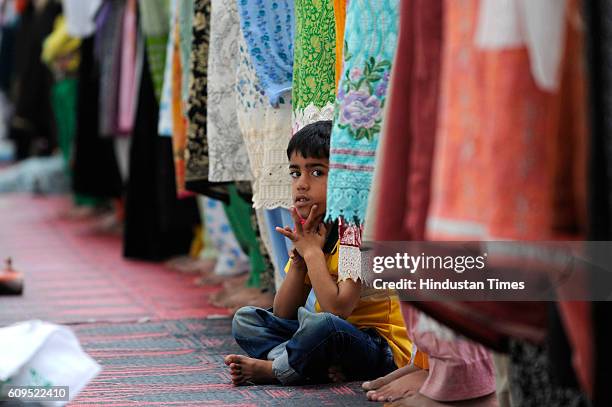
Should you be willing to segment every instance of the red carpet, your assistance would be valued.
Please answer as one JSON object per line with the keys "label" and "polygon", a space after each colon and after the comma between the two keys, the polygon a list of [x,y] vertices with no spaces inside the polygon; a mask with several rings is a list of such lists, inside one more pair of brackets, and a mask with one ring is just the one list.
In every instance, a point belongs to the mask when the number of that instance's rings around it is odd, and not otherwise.
{"label": "red carpet", "polygon": [[12,196],[0,196],[0,257],[13,257],[14,268],[25,274],[25,294],[21,297],[4,297],[0,299],[0,325],[26,319],[35,318],[62,323],[96,321],[127,321],[149,318],[153,320],[203,317],[213,314],[226,314],[225,310],[212,307],[205,298],[215,289],[196,287],[193,283],[194,275],[183,275],[167,269],[161,264],[128,261],[121,257],[122,250],[120,238],[92,235],[92,223],[61,220],[58,214],[68,206],[64,198],[34,198],[24,195]]}

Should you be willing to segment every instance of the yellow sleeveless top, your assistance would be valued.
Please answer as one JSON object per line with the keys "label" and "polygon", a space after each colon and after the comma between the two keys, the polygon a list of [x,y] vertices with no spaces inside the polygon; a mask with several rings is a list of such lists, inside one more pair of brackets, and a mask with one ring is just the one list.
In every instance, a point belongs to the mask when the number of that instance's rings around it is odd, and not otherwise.
{"label": "yellow sleeveless top", "polygon": [[[393,354],[395,363],[399,368],[411,363],[422,369],[428,368],[427,355],[417,350],[416,355],[412,356],[414,347],[410,339],[408,338],[397,295],[394,291],[366,288],[362,287],[360,299],[352,314],[346,320],[359,329],[373,328],[388,342]],[[331,254],[326,255],[327,267],[331,275],[338,276],[338,243]],[[315,306],[315,312],[322,312],[317,300]],[[289,271],[291,264],[291,258],[285,267],[285,272]],[[305,284],[311,285],[310,278],[306,274]]]}

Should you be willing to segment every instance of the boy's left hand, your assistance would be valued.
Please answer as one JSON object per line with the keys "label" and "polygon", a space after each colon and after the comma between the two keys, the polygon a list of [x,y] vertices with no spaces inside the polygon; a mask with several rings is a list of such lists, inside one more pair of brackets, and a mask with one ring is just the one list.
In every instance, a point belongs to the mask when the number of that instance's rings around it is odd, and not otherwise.
{"label": "boy's left hand", "polygon": [[296,207],[292,208],[291,213],[295,226],[293,231],[288,227],[283,228],[277,227],[276,231],[282,234],[293,241],[294,246],[300,256],[305,257],[314,250],[321,251],[325,243],[327,232],[325,225],[322,223],[320,218],[315,215],[317,206],[313,205],[307,218],[303,225],[300,221]]}

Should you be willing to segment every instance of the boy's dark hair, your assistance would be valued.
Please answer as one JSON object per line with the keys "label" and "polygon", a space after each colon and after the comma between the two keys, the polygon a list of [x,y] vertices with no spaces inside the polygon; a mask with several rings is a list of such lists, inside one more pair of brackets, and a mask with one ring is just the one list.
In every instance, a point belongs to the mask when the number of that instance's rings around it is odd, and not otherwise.
{"label": "boy's dark hair", "polygon": [[330,139],[332,125],[332,121],[318,121],[304,127],[294,134],[289,143],[287,149],[287,156],[290,160],[292,153],[298,153],[305,158],[322,158],[329,159]]}

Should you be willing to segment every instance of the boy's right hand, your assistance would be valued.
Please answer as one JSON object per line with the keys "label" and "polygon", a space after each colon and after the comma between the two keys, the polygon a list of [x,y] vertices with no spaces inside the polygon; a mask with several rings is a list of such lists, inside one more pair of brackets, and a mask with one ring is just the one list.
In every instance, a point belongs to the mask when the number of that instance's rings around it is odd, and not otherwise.
{"label": "boy's right hand", "polygon": [[310,208],[309,216],[303,224],[295,207],[291,207],[291,214],[294,221],[295,230],[287,226],[283,228],[276,226],[276,231],[280,233],[292,241],[295,249],[302,257],[306,258],[308,253],[316,252],[317,251],[321,253],[327,236],[327,230],[320,216],[315,215],[317,208],[316,204]]}

